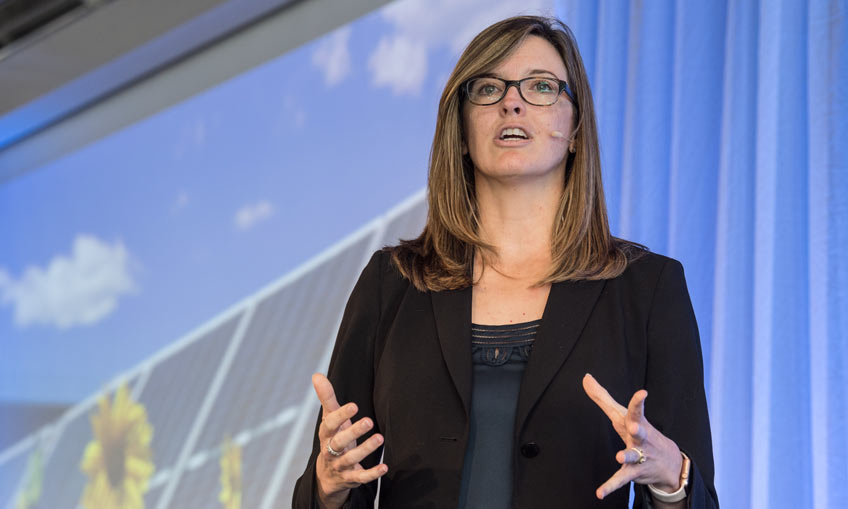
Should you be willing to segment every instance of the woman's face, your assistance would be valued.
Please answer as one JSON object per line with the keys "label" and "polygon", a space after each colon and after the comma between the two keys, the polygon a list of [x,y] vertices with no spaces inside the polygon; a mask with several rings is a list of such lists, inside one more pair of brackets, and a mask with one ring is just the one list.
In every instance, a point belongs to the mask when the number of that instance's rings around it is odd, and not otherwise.
{"label": "woman's face", "polygon": [[[502,100],[496,104],[484,106],[472,104],[466,99],[463,108],[463,120],[465,128],[465,144],[478,177],[491,178],[500,180],[543,176],[563,178],[569,141],[574,125],[574,108],[564,93],[551,106],[537,106],[529,104],[522,99],[516,87],[510,87]],[[531,76],[546,76],[568,81],[564,63],[554,46],[539,36],[530,36],[517,46],[510,56],[490,72],[496,77],[508,80],[518,80]],[[550,134],[555,131],[561,132],[562,138],[555,138]]]}

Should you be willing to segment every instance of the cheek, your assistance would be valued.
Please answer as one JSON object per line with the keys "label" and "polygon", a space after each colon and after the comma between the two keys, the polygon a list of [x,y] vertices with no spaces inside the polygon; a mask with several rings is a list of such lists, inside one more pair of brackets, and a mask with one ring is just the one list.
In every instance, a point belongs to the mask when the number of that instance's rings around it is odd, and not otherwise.
{"label": "cheek", "polygon": [[463,118],[465,127],[466,137],[469,141],[477,138],[479,130],[479,119],[472,115],[468,115]]}
{"label": "cheek", "polygon": [[564,127],[570,131],[574,130],[576,126],[576,116],[572,107],[567,108],[567,114],[563,116],[562,121]]}
{"label": "cheek", "polygon": [[576,123],[573,109],[569,102],[561,106],[559,111],[550,120],[550,125],[552,130],[557,130],[569,136],[574,129]]}
{"label": "cheek", "polygon": [[465,141],[467,149],[472,157],[478,152],[483,144],[486,137],[484,130],[480,128],[481,124],[481,120],[470,116],[465,118]]}

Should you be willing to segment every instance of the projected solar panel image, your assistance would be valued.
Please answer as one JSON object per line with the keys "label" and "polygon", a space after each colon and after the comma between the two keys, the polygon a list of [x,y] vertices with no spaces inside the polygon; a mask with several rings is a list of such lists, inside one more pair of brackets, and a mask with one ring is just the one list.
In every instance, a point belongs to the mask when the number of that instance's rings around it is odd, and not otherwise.
{"label": "projected solar panel image", "polygon": [[55,445],[46,451],[43,472],[43,485],[51,487],[41,493],[39,505],[43,507],[68,507],[78,503],[89,480],[81,467],[88,450],[93,447],[101,448],[104,455],[103,473],[108,476],[107,463],[115,463],[113,454],[123,453],[125,449],[118,436],[114,436],[118,441],[109,440],[113,437],[108,429],[98,434],[93,428],[94,416],[104,417],[104,426],[112,429],[124,426],[124,422],[131,418],[129,412],[125,412],[114,404],[118,392],[131,393],[139,381],[139,377],[135,376],[127,381],[120,382],[120,386],[111,388],[74,408],[59,422]]}
{"label": "projected solar panel image", "polygon": [[[260,507],[268,487],[279,457],[286,442],[291,436],[291,423],[261,435],[254,437],[245,445],[235,444],[238,449],[241,463],[239,480],[226,487],[221,483],[223,449],[218,449],[219,454],[209,455],[206,461],[185,472],[168,507],[215,507],[219,502],[219,496],[229,488],[239,485],[242,507]],[[277,497],[281,502],[285,498]]]}
{"label": "projected solar panel image", "polygon": [[361,267],[371,240],[370,236],[359,240],[295,280],[267,296],[257,303],[228,375],[224,381],[198,444],[199,449],[215,447],[226,436],[261,427],[273,419],[282,411],[299,405],[311,389],[310,376],[319,365],[328,343],[333,338],[344,304]]}
{"label": "projected solar panel image", "polygon": [[35,445],[31,443],[23,447],[19,447],[16,451],[11,451],[4,457],[0,459],[0,501],[10,500],[18,491],[20,480],[24,477],[28,462],[35,449]]}
{"label": "projected solar panel image", "polygon": [[185,444],[210,385],[222,362],[224,353],[232,340],[237,325],[244,313],[238,314],[152,367],[150,374],[139,399],[146,411],[153,428],[152,448],[157,471],[174,468],[182,445]]}
{"label": "projected solar panel image", "polygon": [[400,239],[410,239],[416,237],[420,232],[426,220],[427,210],[427,204],[425,200],[421,199],[412,201],[409,205],[409,209],[402,214],[399,214],[388,222],[382,232],[378,245],[383,246],[388,246],[397,244]]}
{"label": "projected solar panel image", "polygon": [[[312,392],[310,374],[325,370],[346,301],[360,272],[375,249],[418,234],[426,216],[426,203],[421,192],[266,287],[241,301],[133,369],[102,392],[71,409],[56,426],[55,446],[45,438],[5,452],[0,458],[0,494],[11,508],[27,482],[38,476],[52,488],[41,493],[38,507],[80,507],[99,477],[120,476],[137,488],[146,486],[140,508],[201,508],[227,506],[225,501],[238,498],[242,507],[275,507],[291,498],[294,482],[302,470],[311,450],[313,428],[319,405]],[[36,447],[44,451],[41,472],[25,472]],[[145,466],[134,477],[120,470],[131,463]]]}

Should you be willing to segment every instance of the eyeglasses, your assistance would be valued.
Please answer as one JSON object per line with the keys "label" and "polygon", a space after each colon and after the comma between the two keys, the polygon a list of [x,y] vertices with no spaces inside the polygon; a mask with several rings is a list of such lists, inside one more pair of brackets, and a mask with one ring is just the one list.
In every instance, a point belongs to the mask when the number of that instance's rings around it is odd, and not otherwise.
{"label": "eyeglasses", "polygon": [[465,83],[464,90],[470,102],[476,105],[493,105],[502,100],[511,86],[515,86],[523,100],[529,104],[539,106],[549,106],[555,103],[562,92],[565,92],[571,102],[575,105],[577,104],[573,94],[567,82],[559,79],[546,77],[529,77],[518,80],[506,80],[494,77],[481,77],[469,80]]}

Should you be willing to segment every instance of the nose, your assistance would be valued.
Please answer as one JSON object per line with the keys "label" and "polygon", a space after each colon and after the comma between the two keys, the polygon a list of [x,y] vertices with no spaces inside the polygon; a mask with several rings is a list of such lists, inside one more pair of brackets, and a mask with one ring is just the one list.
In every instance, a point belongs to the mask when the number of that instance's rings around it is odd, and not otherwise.
{"label": "nose", "polygon": [[506,93],[501,102],[501,106],[503,114],[508,114],[512,113],[517,114],[521,114],[525,107],[523,99],[522,99],[517,85],[513,84],[508,87]]}

